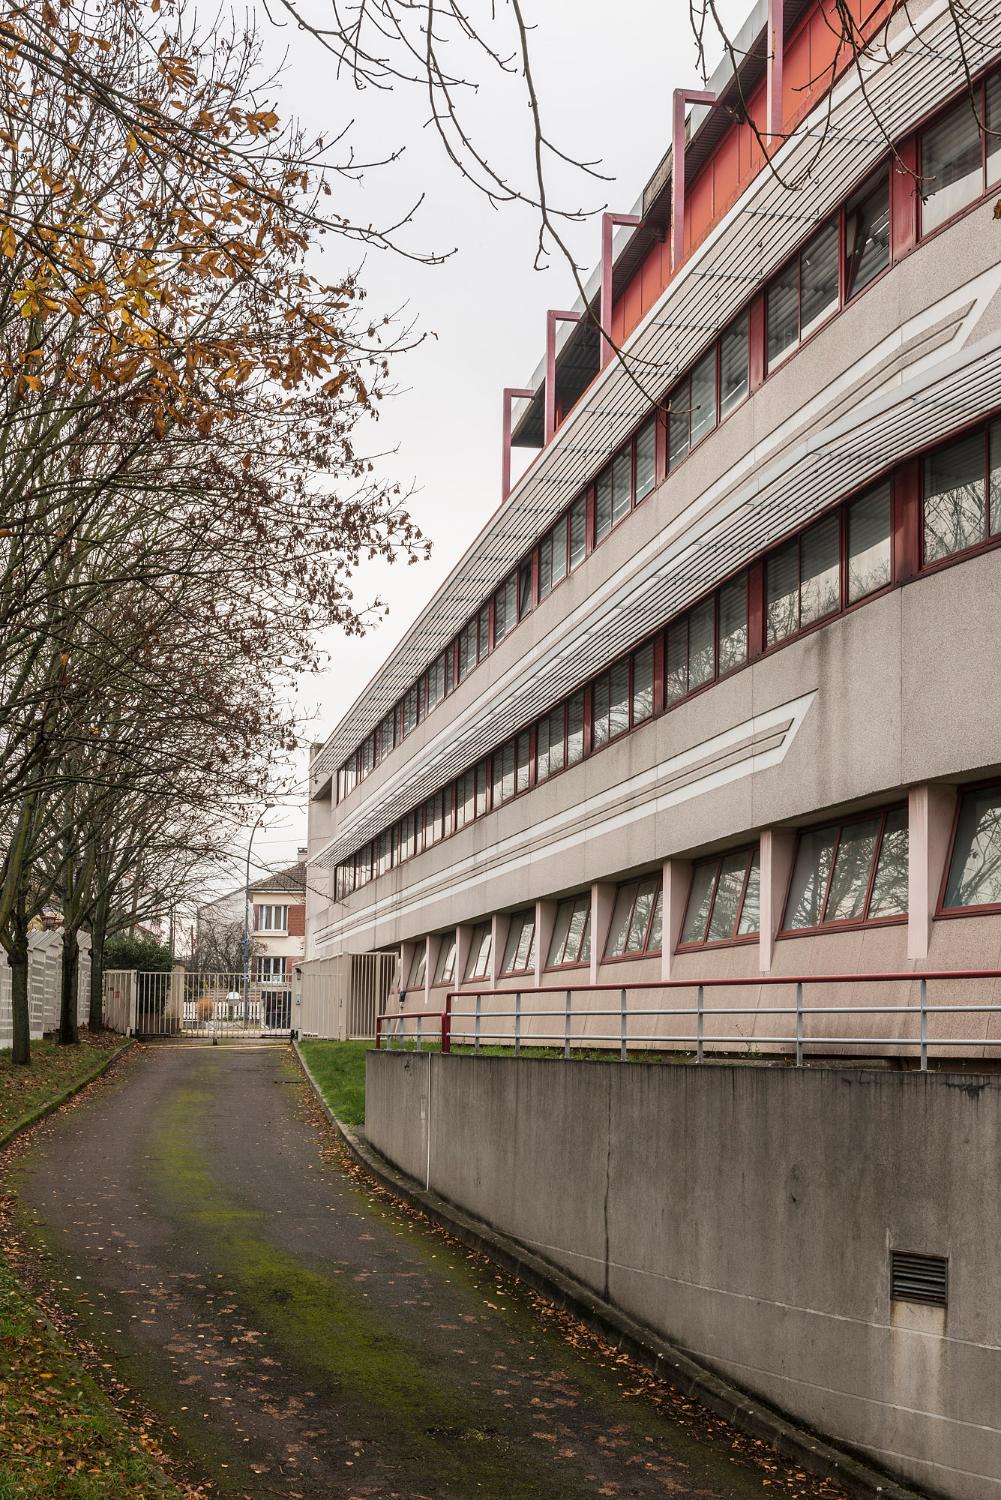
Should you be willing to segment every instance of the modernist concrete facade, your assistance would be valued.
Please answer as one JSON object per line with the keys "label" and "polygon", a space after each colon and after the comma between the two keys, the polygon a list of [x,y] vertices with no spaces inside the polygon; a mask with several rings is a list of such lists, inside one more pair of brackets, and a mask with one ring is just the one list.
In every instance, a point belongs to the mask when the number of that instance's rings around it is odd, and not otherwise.
{"label": "modernist concrete facade", "polygon": [[[722,110],[700,107],[688,122],[685,253],[650,290],[649,270],[671,185],[671,155],[658,167],[614,262],[614,329],[625,358],[588,369],[586,336],[566,337],[549,373],[557,429],[435,597],[311,762],[307,958],[395,947],[409,1003],[434,1008],[446,989],[768,975],[1001,966],[1001,664],[997,626],[1001,531],[1001,229],[992,216],[1001,181],[1001,15],[981,0],[975,114],[963,84],[946,5],[930,0],[898,12],[876,37],[865,91],[895,146],[892,155],[850,68],[834,83],[824,144],[816,145],[829,104],[789,78],[817,11],[786,4],[785,142],[775,156],[787,181],[816,153],[809,179],[795,192],[755,165]],[[545,378],[514,425],[515,439],[536,434]],[[760,41],[763,6],[744,30]],[[732,148],[737,165],[724,184],[722,162]]]}

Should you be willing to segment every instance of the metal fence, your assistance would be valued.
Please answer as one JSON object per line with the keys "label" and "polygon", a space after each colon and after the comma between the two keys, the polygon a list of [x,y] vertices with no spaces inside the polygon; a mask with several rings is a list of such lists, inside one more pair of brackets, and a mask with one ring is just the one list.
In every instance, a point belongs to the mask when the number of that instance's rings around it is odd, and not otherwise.
{"label": "metal fence", "polygon": [[179,967],[169,971],[107,971],[104,977],[104,1023],[115,1030],[142,1036],[201,1036],[215,1039],[288,1035],[292,1028],[292,989],[287,982],[268,983],[246,978],[242,973],[188,972]]}
{"label": "metal fence", "polygon": [[[486,1047],[551,1049],[564,1058],[590,1048],[626,1058],[631,1051],[684,1051],[702,1063],[708,1053],[791,1055],[799,1066],[809,1054],[917,1057],[921,1069],[927,1069],[930,1055],[968,1055],[978,1049],[984,1056],[1001,1058],[1001,1003],[985,994],[1001,994],[1001,969],[842,975],[763,976],[756,979],[727,978],[701,982],[675,981],[449,992],[442,1011],[399,1010],[379,1019],[377,1047],[439,1045],[444,1053],[462,1045],[477,1053]],[[754,1003],[737,1004],[741,991],[753,993]],[[851,993],[847,1003],[833,1003],[847,988]]]}

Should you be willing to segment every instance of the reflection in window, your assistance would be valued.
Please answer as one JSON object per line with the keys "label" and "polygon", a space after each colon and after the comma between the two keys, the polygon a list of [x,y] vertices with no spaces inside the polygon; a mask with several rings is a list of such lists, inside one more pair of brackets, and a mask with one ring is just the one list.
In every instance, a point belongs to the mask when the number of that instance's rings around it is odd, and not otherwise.
{"label": "reflection in window", "polygon": [[720,420],[724,417],[746,396],[748,389],[748,317],[745,311],[723,335],[720,344]]}
{"label": "reflection in window", "polygon": [[572,571],[584,560],[586,553],[586,497],[581,496],[571,508],[569,515],[569,567]]}
{"label": "reflection in window", "polygon": [[921,228],[926,233],[937,227],[978,197],[983,187],[983,169],[981,135],[978,121],[979,99],[976,111],[967,93],[956,105],[921,133]]}
{"label": "reflection in window", "polygon": [[618,891],[606,946],[605,958],[615,958],[638,954],[659,949],[661,940],[660,933],[662,879],[657,875],[621,886]]}
{"label": "reflection in window", "polygon": [[654,488],[656,476],[656,420],[651,418],[638,433],[636,439],[636,477],[635,498],[637,502],[643,499]]}
{"label": "reflection in window", "polygon": [[644,721],[653,714],[654,704],[654,651],[651,643],[634,654],[632,659],[633,673],[632,696],[631,703],[632,721],[634,725]]}
{"label": "reflection in window", "polygon": [[997,182],[1001,175],[1001,72],[996,72],[988,79],[986,85],[986,117],[987,129],[986,152],[986,176],[987,186]]}
{"label": "reflection in window", "polygon": [[765,603],[766,645],[770,646],[835,611],[840,607],[840,567],[839,514],[835,513],[824,518],[766,559],[766,598]]}
{"label": "reflection in window", "polygon": [[434,973],[432,981],[433,985],[445,985],[454,983],[456,947],[456,940],[454,932],[443,935],[440,941]]}
{"label": "reflection in window", "polygon": [[575,765],[583,758],[584,748],[584,694],[581,690],[571,698],[567,705],[567,727],[566,760],[567,766]]}
{"label": "reflection in window", "polygon": [[489,970],[491,950],[492,932],[490,923],[482,923],[473,928],[465,973],[465,979],[481,979],[487,977]]}
{"label": "reflection in window", "polygon": [[406,989],[424,988],[426,970],[427,946],[423,940],[413,955],[410,972]]}
{"label": "reflection in window", "polygon": [[847,599],[851,604],[891,582],[891,509],[890,486],[886,483],[852,503],[847,509]]}
{"label": "reflection in window", "polygon": [[517,623],[517,575],[513,574],[500,586],[495,595],[495,623],[494,628],[495,642],[499,642]]}
{"label": "reflection in window", "polygon": [[881,168],[877,181],[862,188],[849,202],[845,210],[845,270],[846,300],[851,298],[866,287],[889,263],[889,180],[886,168]]}
{"label": "reflection in window", "polygon": [[539,722],[537,729],[537,780],[540,782],[562,770],[565,763],[565,710],[562,705]]}
{"label": "reflection in window", "polygon": [[607,536],[613,527],[629,511],[631,500],[631,470],[632,460],[631,447],[620,453],[599,477],[596,484],[595,513],[595,536],[596,542]]}
{"label": "reflection in window", "polygon": [[985,457],[983,431],[977,431],[926,457],[924,463],[923,524],[924,561],[932,562],[981,543],[986,537]]}
{"label": "reflection in window", "polygon": [[947,883],[944,905],[949,909],[1000,905],[1001,901],[1001,788],[995,786],[966,793],[963,797]]}
{"label": "reflection in window", "polygon": [[562,901],[557,910],[547,961],[548,968],[589,963],[590,957],[590,913],[591,901],[589,893]]}
{"label": "reflection in window", "polygon": [[786,930],[799,930],[839,923],[866,921],[905,915],[908,902],[908,833],[906,808],[897,808],[802,833],[788,897],[784,925]]}
{"label": "reflection in window", "polygon": [[767,353],[768,368],[775,367],[837,307],[839,299],[839,229],[836,221],[821,230],[789,265],[769,283],[766,299]]}
{"label": "reflection in window", "polygon": [[759,924],[760,886],[758,850],[747,848],[697,863],[693,871],[692,883],[680,940],[683,946],[727,942],[757,933]]}
{"label": "reflection in window", "polygon": [[535,940],[535,916],[534,907],[511,915],[500,974],[504,976],[529,972],[534,966]]}
{"label": "reflection in window", "polygon": [[627,730],[629,726],[629,666],[628,661],[618,663],[594,683],[592,690],[592,747],[598,749]]}

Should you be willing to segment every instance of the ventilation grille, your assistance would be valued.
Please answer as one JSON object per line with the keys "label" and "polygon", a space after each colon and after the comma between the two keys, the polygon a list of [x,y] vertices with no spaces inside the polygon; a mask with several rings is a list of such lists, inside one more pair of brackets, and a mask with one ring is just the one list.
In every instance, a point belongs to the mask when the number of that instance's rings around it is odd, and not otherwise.
{"label": "ventilation grille", "polygon": [[891,1299],[945,1307],[948,1299],[948,1259],[938,1256],[915,1253],[892,1251],[891,1256]]}

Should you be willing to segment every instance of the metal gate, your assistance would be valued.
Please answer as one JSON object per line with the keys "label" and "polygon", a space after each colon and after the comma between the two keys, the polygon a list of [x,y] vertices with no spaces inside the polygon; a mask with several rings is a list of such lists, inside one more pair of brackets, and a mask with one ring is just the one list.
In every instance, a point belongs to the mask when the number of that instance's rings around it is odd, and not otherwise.
{"label": "metal gate", "polygon": [[288,983],[255,980],[240,973],[189,972],[178,968],[171,971],[111,971],[105,974],[104,991],[106,1024],[138,1036],[179,1036],[217,1041],[253,1038],[289,1038],[292,1028],[292,990]]}

